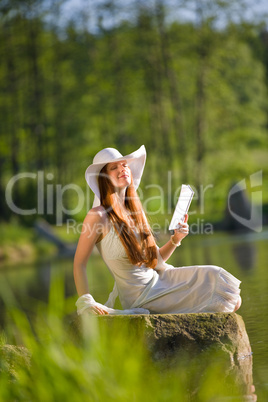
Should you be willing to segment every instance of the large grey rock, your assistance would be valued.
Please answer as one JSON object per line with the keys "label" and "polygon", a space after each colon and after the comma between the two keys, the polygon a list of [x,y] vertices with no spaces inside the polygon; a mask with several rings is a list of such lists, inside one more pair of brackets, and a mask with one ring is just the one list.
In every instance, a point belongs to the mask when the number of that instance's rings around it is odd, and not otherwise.
{"label": "large grey rock", "polygon": [[[118,316],[98,316],[97,321],[98,321],[100,330],[107,327],[114,328],[118,331],[128,328],[131,333],[143,338],[154,362],[163,368],[170,369],[175,368],[184,358],[188,363],[191,359],[199,365],[201,372],[212,359],[219,359],[225,368],[225,372],[223,376],[235,379],[236,383],[245,395],[251,394],[252,378],[252,353],[250,343],[242,317],[234,313],[203,313],[201,314],[165,314]],[[81,332],[86,331],[92,326],[84,325],[87,321],[93,319],[96,321],[96,317],[85,316],[82,321],[78,318],[74,327]]]}
{"label": "large grey rock", "polygon": [[238,385],[247,393],[252,385],[252,352],[249,340],[242,317],[234,313],[230,314],[219,313],[215,314],[207,314],[156,315],[150,316],[145,318],[146,335],[148,340],[148,345],[155,359],[168,361],[171,361],[174,366],[182,353],[194,358],[198,355],[206,354],[207,358],[214,353],[217,359],[225,360],[226,364],[226,375],[234,376]]}

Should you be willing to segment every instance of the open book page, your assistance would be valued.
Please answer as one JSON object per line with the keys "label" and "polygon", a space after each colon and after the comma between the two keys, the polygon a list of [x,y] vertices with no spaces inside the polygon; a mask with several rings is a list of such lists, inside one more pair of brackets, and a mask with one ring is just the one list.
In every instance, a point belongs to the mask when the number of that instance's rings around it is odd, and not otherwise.
{"label": "open book page", "polygon": [[179,224],[184,222],[184,218],[187,213],[194,194],[194,192],[190,186],[188,185],[183,184],[181,188],[181,190],[179,198],[172,218],[171,222],[169,226],[169,230],[173,230],[179,227]]}

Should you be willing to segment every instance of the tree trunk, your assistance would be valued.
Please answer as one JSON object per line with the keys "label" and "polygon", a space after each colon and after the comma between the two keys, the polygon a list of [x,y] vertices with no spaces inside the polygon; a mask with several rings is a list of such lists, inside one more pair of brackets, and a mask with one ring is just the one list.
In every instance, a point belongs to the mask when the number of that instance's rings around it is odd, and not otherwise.
{"label": "tree trunk", "polygon": [[38,37],[38,23],[34,18],[29,21],[28,28],[28,51],[29,67],[30,81],[29,85],[30,101],[31,114],[30,121],[30,128],[31,134],[34,139],[36,150],[36,168],[39,170],[43,170],[45,166],[45,131],[43,115],[42,92],[41,88],[43,87],[42,79],[38,63],[38,49],[40,46],[40,41]]}
{"label": "tree trunk", "polygon": [[[173,62],[170,47],[168,35],[164,23],[164,6],[162,0],[158,0],[156,6],[157,10],[156,11],[160,40],[161,52],[164,69],[164,73],[168,86],[170,101],[173,113],[172,116],[172,122],[176,140],[175,154],[177,152],[180,159],[182,168],[181,171],[181,179],[184,183],[188,181],[187,154],[186,138],[182,121],[182,109],[180,93],[178,87],[178,79],[174,70],[172,67]],[[171,159],[172,161],[174,152],[171,152]],[[171,145],[169,149],[173,149]]]}

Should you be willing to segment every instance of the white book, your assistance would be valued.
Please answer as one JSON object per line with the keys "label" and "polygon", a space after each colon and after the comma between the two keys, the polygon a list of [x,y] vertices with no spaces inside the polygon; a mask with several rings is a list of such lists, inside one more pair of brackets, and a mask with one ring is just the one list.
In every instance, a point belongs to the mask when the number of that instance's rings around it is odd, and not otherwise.
{"label": "white book", "polygon": [[179,225],[184,222],[185,215],[188,211],[194,194],[194,192],[190,186],[191,185],[187,185],[183,184],[181,188],[180,194],[171,222],[169,226],[169,230],[173,230],[179,228]]}

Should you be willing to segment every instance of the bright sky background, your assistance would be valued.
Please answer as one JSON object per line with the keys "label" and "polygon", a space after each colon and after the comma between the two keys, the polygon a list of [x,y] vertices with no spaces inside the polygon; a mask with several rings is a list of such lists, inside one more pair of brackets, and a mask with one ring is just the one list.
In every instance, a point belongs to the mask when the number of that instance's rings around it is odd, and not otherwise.
{"label": "bright sky background", "polygon": [[[66,2],[61,10],[61,19],[60,23],[63,24],[74,17],[83,9],[88,19],[87,23],[92,31],[97,30],[97,21],[96,6],[106,4],[108,0],[70,0]],[[108,28],[110,26],[124,19],[130,19],[133,12],[133,6],[135,10],[137,4],[151,5],[155,5],[155,0],[117,0],[113,2],[118,6],[114,20],[104,14],[104,26]],[[260,17],[265,17],[268,27],[268,0],[244,0],[248,5],[248,10],[242,15],[248,20],[258,21]],[[182,10],[177,7],[178,0],[166,0],[166,4],[170,6],[172,10],[172,20],[180,19],[189,20],[194,20],[194,13],[190,11]],[[232,15],[237,15],[236,20],[238,20],[239,16],[235,11],[235,1],[232,1],[234,11]],[[82,18],[80,24],[85,23],[85,20],[82,22]],[[186,5],[190,2],[186,0]],[[221,22],[224,26],[224,21]]]}

